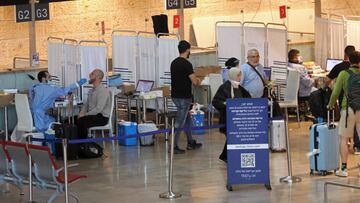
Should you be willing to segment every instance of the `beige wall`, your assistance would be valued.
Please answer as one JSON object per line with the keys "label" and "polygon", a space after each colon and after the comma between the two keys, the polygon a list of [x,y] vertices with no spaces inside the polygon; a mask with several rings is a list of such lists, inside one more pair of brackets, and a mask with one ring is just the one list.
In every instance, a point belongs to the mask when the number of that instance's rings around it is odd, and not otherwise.
{"label": "beige wall", "polygon": [[[151,16],[157,14],[163,13],[169,15],[169,21],[170,31],[172,31],[172,16],[176,14],[176,11],[164,11],[164,0],[78,0],[71,2],[55,3],[50,5],[51,16],[49,21],[37,22],[37,47],[41,59],[47,59],[47,45],[46,40],[49,36],[65,38],[71,38],[79,40],[92,40],[105,39],[110,45],[111,41],[111,31],[115,29],[129,29],[138,31],[143,30],[152,31],[152,25]],[[267,12],[272,11],[274,15],[278,15],[278,6],[285,4],[286,0],[274,1],[264,1],[259,5],[260,0],[198,0],[198,8],[185,10],[185,38],[189,39],[190,27],[193,18],[202,17],[232,15],[241,15],[241,9],[245,14],[258,12]],[[0,66],[12,64],[12,58],[16,56],[28,57],[28,23],[15,23],[14,16],[14,6],[0,7]],[[299,0],[295,1],[287,1],[292,9],[307,8],[313,8],[313,0]],[[95,23],[105,21],[106,33],[104,36],[100,35],[100,29]],[[327,0],[326,8],[330,7],[344,1]],[[346,5],[343,10],[337,10],[340,12],[346,11]],[[146,24],[145,19],[150,19]],[[355,3],[355,0],[351,1]]]}

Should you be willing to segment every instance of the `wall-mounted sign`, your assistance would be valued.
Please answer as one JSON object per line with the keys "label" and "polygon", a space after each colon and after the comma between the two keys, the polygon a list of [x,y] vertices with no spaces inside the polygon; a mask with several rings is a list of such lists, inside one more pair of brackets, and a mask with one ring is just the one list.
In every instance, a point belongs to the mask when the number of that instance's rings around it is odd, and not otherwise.
{"label": "wall-mounted sign", "polygon": [[175,9],[180,9],[181,7],[180,0],[165,0],[166,8],[166,10]]}
{"label": "wall-mounted sign", "polygon": [[280,19],[283,19],[287,17],[286,8],[286,6],[284,5],[282,6],[280,6],[279,9],[280,15]]}
{"label": "wall-mounted sign", "polygon": [[184,0],[184,5],[183,3],[184,7],[185,8],[196,8],[197,4],[197,0]]}
{"label": "wall-mounted sign", "polygon": [[173,18],[173,28],[180,28],[180,15],[174,15]]}
{"label": "wall-mounted sign", "polygon": [[[16,5],[15,16],[16,14],[16,21],[17,23],[24,22],[28,22],[32,20],[31,9],[31,5],[29,4],[25,4],[21,5]],[[35,4],[35,20],[39,21],[40,20],[48,20],[50,19],[50,15],[49,4]]]}

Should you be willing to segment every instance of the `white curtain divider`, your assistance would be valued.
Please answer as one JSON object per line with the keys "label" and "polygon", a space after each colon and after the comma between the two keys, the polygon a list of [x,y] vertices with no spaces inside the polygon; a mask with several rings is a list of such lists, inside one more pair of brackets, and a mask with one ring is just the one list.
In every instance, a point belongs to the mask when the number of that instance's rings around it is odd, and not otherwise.
{"label": "white curtain divider", "polygon": [[77,64],[79,64],[79,54],[78,45],[76,44],[64,44],[64,49],[65,69],[65,86],[68,86],[73,83],[77,82],[80,78],[80,73],[77,67]]}
{"label": "white curtain divider", "polygon": [[[330,20],[329,23],[330,29],[329,27],[330,33],[330,43],[331,47],[330,52],[330,58],[341,59],[343,58],[345,45],[344,44],[344,36],[345,38],[344,31],[344,22],[342,21],[334,20]],[[322,66],[325,67],[327,66]]]}
{"label": "white curtain divider", "polygon": [[218,62],[220,66],[224,67],[227,60],[232,57],[236,57],[237,58],[243,63],[242,59],[243,57],[242,48],[241,43],[242,45],[242,33],[243,35],[242,29],[242,25],[239,21],[239,23],[224,22],[218,22],[216,25],[216,32],[217,52]]}
{"label": "white curtain divider", "polygon": [[360,48],[360,21],[348,20],[346,22],[346,26],[347,34],[346,32],[347,45],[351,45],[355,46],[357,50]]}
{"label": "white curtain divider", "polygon": [[329,30],[328,19],[324,19],[322,18],[316,17],[315,22],[315,59],[316,63],[321,65],[321,67],[326,67],[326,60],[328,57],[329,47],[330,49],[329,42],[330,41],[328,38]]}
{"label": "white curtain divider", "polygon": [[170,86],[171,84],[171,78],[170,67],[173,60],[179,56],[178,48],[178,44],[179,42],[178,38],[160,38],[162,37],[158,38],[158,48],[157,46],[158,60],[157,64],[158,66],[158,73],[159,75],[157,79],[159,87],[160,86]]}
{"label": "white curtain divider", "polygon": [[286,62],[287,60],[287,30],[285,29],[267,28],[267,64],[266,64],[268,67],[275,66],[277,62]]}
{"label": "white curtain divider", "polygon": [[136,76],[137,52],[136,50],[137,36],[112,35],[112,56],[113,70],[113,74],[121,74],[121,76],[124,82],[135,84],[137,80]]}
{"label": "white curtain divider", "polygon": [[264,27],[253,27],[249,26],[244,23],[244,53],[243,55],[245,60],[247,57],[247,51],[251,49],[256,49],[259,51],[260,57],[260,63],[264,65],[265,59],[265,49],[266,37],[266,33],[265,24]]}
{"label": "white curtain divider", "polygon": [[139,60],[138,75],[138,79],[152,80],[155,81],[156,79],[156,67],[155,69],[156,63],[156,36],[152,37],[140,36],[139,34],[138,38]]}
{"label": "white curtain divider", "polygon": [[59,44],[59,42],[55,42],[48,40],[48,70],[50,74],[52,77],[51,79],[55,81],[59,86],[63,86],[64,84],[64,77],[63,70],[64,64],[63,49],[63,45],[62,40]]}

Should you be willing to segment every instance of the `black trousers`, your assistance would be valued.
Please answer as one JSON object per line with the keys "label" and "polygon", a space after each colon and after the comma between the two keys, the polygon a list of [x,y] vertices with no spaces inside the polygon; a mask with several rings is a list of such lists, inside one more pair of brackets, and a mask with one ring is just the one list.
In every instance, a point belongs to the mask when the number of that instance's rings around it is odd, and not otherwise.
{"label": "black trousers", "polygon": [[101,114],[96,114],[98,115],[93,115],[85,116],[80,118],[75,121],[77,126],[78,132],[78,137],[81,139],[86,139],[88,134],[88,129],[91,127],[99,126],[103,126],[107,124],[109,118],[107,117],[105,117]]}

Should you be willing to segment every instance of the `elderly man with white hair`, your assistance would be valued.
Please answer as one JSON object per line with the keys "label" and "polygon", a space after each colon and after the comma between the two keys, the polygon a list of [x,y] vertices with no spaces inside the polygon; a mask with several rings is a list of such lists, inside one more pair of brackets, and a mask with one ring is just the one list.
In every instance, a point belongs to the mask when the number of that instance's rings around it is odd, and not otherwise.
{"label": "elderly man with white hair", "polygon": [[255,49],[250,49],[247,53],[247,58],[248,62],[245,64],[241,65],[240,70],[241,68],[242,73],[240,83],[240,85],[246,89],[250,94],[252,98],[259,98],[263,97],[264,93],[264,88],[266,84],[265,79],[265,74],[263,66],[259,63],[260,59],[259,51]]}

